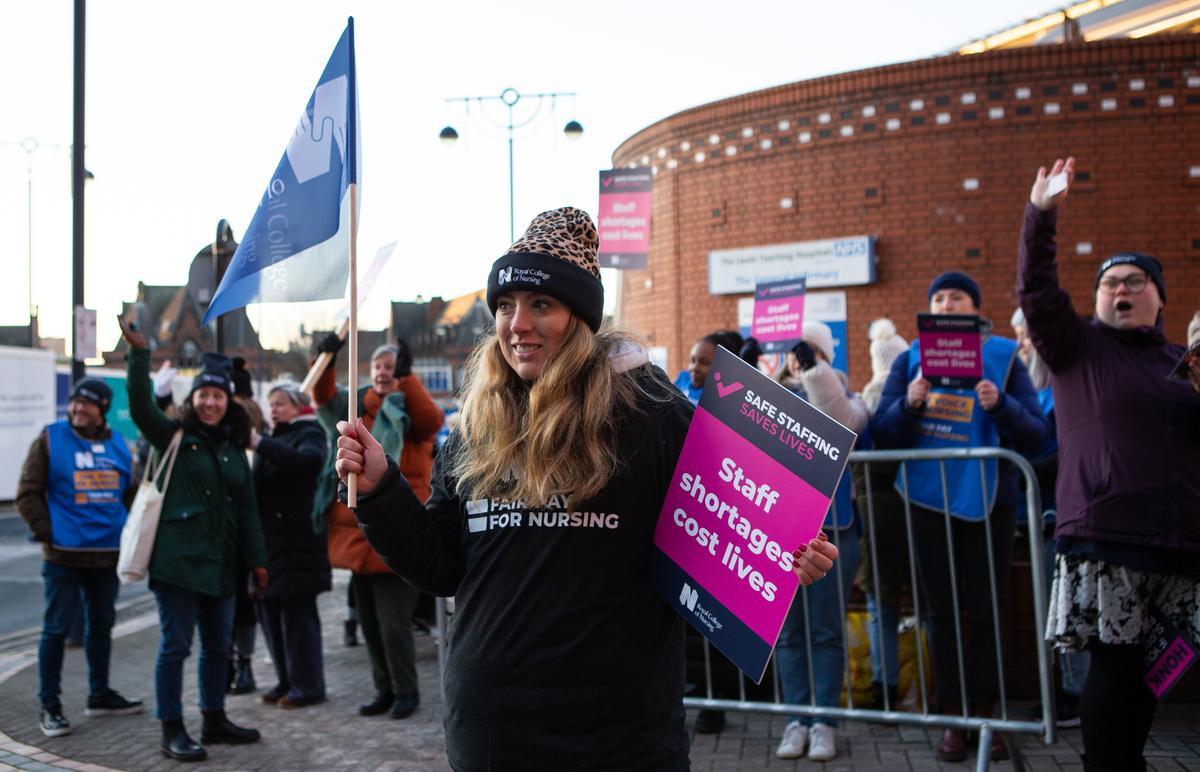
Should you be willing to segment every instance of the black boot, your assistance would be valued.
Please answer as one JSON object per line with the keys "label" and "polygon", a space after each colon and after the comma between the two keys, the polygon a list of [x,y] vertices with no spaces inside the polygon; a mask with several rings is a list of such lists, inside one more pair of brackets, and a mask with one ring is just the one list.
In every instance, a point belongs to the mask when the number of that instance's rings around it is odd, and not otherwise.
{"label": "black boot", "polygon": [[1122,765],[1114,765],[1102,763],[1090,763],[1086,754],[1081,754],[1081,759],[1083,763],[1084,772],[1146,772],[1147,767],[1144,757],[1130,764]]}
{"label": "black boot", "polygon": [[239,657],[237,661],[236,675],[233,686],[229,691],[234,694],[247,694],[256,691],[256,684],[253,676],[250,657]]}
{"label": "black boot", "polygon": [[377,693],[371,702],[361,705],[358,710],[359,714],[363,716],[369,716],[380,715],[390,710],[395,702],[395,697],[390,691]]}
{"label": "black boot", "polygon": [[357,630],[357,620],[353,619],[348,619],[344,621],[344,645],[347,647],[353,647],[358,645]]}
{"label": "black boot", "polygon": [[202,711],[203,719],[201,738],[203,744],[225,743],[234,744],[246,744],[256,742],[262,737],[257,729],[239,727],[231,722],[226,716],[224,710],[213,710],[211,711]]}
{"label": "black boot", "polygon": [[206,750],[192,740],[185,730],[182,719],[162,721],[162,742],[160,747],[163,754],[178,761],[185,762],[204,761],[207,756]]}

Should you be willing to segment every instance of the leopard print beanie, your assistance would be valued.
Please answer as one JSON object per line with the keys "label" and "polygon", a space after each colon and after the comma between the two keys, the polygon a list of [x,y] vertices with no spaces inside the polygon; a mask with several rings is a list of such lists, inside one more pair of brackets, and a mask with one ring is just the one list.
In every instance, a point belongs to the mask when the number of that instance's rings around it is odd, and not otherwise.
{"label": "leopard print beanie", "polygon": [[586,212],[572,207],[564,207],[542,213],[535,217],[525,232],[491,268],[488,279],[487,300],[490,310],[495,314],[499,295],[512,291],[528,291],[544,293],[561,301],[594,332],[598,331],[603,317],[603,291],[597,258],[598,238],[596,227]]}

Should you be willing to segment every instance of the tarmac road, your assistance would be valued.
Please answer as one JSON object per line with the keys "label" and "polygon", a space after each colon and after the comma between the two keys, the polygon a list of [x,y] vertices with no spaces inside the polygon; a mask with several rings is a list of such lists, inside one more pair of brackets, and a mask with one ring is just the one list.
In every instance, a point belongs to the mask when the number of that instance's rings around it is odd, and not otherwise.
{"label": "tarmac road", "polygon": [[[43,597],[41,572],[43,560],[40,545],[30,541],[28,528],[11,503],[0,505],[0,649],[7,640],[38,631],[41,625]],[[136,585],[121,587],[117,603],[119,609],[129,602],[149,595],[147,584],[143,582]]]}

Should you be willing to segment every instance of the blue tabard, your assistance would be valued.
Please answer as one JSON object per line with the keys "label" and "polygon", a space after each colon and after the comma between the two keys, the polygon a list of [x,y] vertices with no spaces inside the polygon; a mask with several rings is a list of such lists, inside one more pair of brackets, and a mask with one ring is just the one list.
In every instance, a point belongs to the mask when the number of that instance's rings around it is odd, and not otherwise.
{"label": "blue tabard", "polygon": [[50,425],[46,429],[49,449],[48,500],[53,547],[64,550],[114,551],[119,548],[120,536],[127,514],[122,498],[129,484],[132,464],[130,452],[122,436],[114,431],[107,440],[89,440],[79,436],[65,419]]}
{"label": "blue tabard", "polygon": [[677,376],[674,383],[677,389],[689,399],[693,405],[697,405],[704,387],[697,388],[691,385],[691,376],[689,370],[683,370]]}
{"label": "blue tabard", "polygon": [[[979,404],[975,391],[934,387],[930,391],[926,409],[919,422],[917,439],[913,447],[923,449],[979,447],[999,447],[999,435],[993,420]],[[988,505],[984,510],[979,461],[945,461],[950,514],[968,520],[983,520],[995,504],[998,485],[998,460],[984,461]],[[908,462],[908,500],[912,503],[940,513],[944,508],[939,461]],[[1003,393],[1018,350],[1016,341],[991,335],[982,345],[983,378],[994,382]],[[920,365],[919,342],[914,341],[908,355],[908,375],[910,381],[915,378]],[[895,487],[903,498],[902,476],[898,473]]]}

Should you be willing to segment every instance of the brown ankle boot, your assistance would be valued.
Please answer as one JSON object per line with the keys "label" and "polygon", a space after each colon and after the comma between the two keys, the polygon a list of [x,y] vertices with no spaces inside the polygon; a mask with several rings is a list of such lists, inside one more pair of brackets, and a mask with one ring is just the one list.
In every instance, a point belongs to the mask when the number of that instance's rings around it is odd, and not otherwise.
{"label": "brown ankle boot", "polygon": [[[989,747],[989,757],[991,761],[997,761],[1008,760],[1010,757],[1005,738],[1000,732],[993,730]],[[986,718],[991,718],[994,714],[994,708],[990,705],[975,705],[973,711],[973,715],[977,717]]]}

